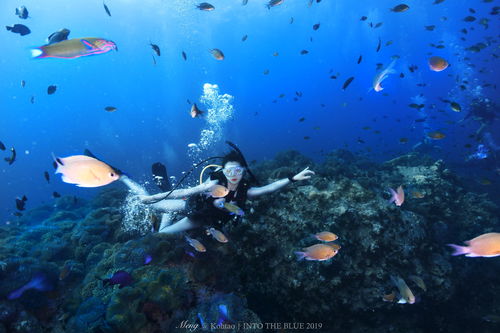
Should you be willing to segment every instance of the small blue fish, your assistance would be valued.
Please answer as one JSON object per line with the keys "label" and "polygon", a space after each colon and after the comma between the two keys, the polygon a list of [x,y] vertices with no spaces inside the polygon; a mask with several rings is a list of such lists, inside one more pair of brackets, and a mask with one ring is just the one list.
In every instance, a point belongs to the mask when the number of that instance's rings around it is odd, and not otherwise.
{"label": "small blue fish", "polygon": [[147,265],[152,262],[152,258],[153,259],[151,255],[147,254],[144,259],[144,265]]}
{"label": "small blue fish", "polygon": [[219,312],[219,316],[218,320],[217,325],[220,325],[225,322],[231,322],[231,320],[229,319],[227,306],[224,304],[219,304],[218,307]]}
{"label": "small blue fish", "polygon": [[22,296],[24,292],[30,289],[33,289],[41,291],[48,291],[52,289],[52,287],[48,281],[47,280],[46,276],[42,274],[37,274],[34,278],[25,285],[18,289],[10,293],[7,297],[10,300],[16,299]]}
{"label": "small blue fish", "polygon": [[128,272],[120,270],[120,271],[115,272],[111,278],[103,280],[103,285],[120,285],[119,289],[123,288],[123,287],[131,285],[133,281],[131,276]]}

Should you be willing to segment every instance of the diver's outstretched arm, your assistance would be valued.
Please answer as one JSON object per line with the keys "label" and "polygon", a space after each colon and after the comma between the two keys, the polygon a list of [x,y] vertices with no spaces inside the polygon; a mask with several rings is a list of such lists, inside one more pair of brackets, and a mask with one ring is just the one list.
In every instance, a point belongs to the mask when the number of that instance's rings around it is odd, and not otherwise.
{"label": "diver's outstretched arm", "polygon": [[146,196],[148,195],[147,191],[141,186],[137,183],[133,181],[128,177],[126,175],[122,175],[121,174],[120,179],[130,190],[132,192],[135,194],[139,195]]}
{"label": "diver's outstretched arm", "polygon": [[288,184],[292,182],[303,180],[311,178],[315,173],[307,167],[302,171],[294,176],[284,179],[279,180],[267,185],[260,187],[253,187],[247,190],[247,195],[249,198],[258,196],[276,191],[282,188]]}
{"label": "diver's outstretched arm", "polygon": [[165,199],[168,194],[168,198],[171,199],[183,198],[191,196],[195,194],[207,191],[219,182],[216,180],[208,180],[204,182],[204,183],[194,187],[183,189],[174,190],[169,196],[170,192],[166,192],[160,193],[153,195],[139,195],[139,198],[143,204],[152,204],[160,201]]}

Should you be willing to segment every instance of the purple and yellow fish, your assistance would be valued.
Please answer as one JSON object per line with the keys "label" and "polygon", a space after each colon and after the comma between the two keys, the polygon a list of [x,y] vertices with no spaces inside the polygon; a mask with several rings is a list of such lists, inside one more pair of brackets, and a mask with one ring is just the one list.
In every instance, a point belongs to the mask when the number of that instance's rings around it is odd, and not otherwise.
{"label": "purple and yellow fish", "polygon": [[40,47],[31,50],[31,54],[33,58],[53,58],[72,59],[84,56],[96,55],[106,53],[112,50],[117,50],[116,44],[112,41],[100,38],[89,37],[87,38],[75,38],[51,44],[44,45]]}

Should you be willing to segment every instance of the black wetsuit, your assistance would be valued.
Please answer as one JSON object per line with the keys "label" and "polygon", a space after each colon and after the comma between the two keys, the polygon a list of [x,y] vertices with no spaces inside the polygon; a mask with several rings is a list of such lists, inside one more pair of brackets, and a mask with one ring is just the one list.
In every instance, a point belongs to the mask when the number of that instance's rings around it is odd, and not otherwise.
{"label": "black wetsuit", "polygon": [[[222,226],[230,220],[239,218],[240,216],[232,215],[227,210],[218,208],[214,206],[214,201],[218,199],[204,193],[191,196],[186,202],[187,216],[190,220],[200,225],[213,226]],[[235,192],[231,190],[225,198],[225,202],[231,202],[243,210],[244,210],[247,197],[247,191],[251,186],[250,181],[242,178]],[[218,184],[227,187],[228,182],[222,171],[215,171],[210,176],[210,180],[218,180]]]}

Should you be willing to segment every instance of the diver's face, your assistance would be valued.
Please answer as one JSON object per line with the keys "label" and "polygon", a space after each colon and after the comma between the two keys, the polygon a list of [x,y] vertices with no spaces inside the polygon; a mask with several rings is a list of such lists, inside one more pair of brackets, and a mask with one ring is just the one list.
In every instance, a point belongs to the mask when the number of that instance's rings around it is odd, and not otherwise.
{"label": "diver's face", "polygon": [[242,178],[244,174],[245,169],[241,164],[237,162],[230,161],[225,164],[225,165],[223,169],[223,172],[229,183],[236,184],[238,184]]}

